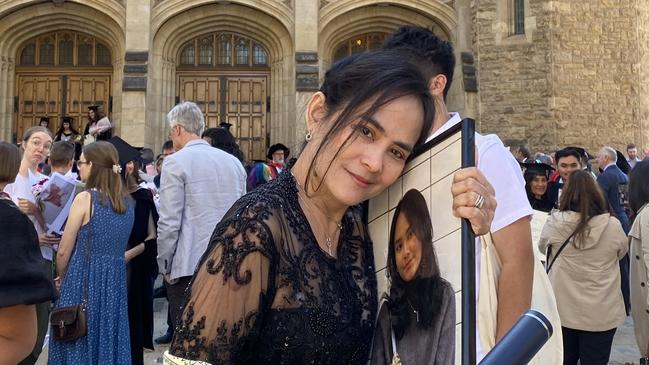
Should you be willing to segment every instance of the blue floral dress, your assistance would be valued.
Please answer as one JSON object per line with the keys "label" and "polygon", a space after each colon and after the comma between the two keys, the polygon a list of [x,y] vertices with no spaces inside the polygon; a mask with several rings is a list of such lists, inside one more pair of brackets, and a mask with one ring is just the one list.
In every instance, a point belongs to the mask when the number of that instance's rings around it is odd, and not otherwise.
{"label": "blue floral dress", "polygon": [[90,236],[91,252],[88,263],[87,319],[88,331],[86,336],[70,342],[59,342],[50,336],[48,364],[131,364],[127,304],[126,269],[124,255],[134,219],[134,210],[132,202],[128,202],[128,210],[123,214],[118,214],[113,209],[108,199],[103,206],[98,200],[98,192],[91,191],[93,199],[93,214],[89,222],[80,228],[68,269],[61,287],[61,295],[55,307],[61,307],[79,304],[83,299],[85,249]]}

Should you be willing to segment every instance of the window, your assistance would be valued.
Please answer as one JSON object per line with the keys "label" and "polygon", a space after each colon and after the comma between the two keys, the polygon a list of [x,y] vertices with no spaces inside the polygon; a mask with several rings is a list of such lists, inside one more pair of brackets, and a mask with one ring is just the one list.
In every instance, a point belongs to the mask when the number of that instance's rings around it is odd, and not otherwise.
{"label": "window", "polygon": [[182,52],[181,57],[181,64],[184,65],[194,65],[195,63],[195,50],[193,42],[192,43],[186,46]]}
{"label": "window", "polygon": [[24,47],[21,53],[20,60],[20,64],[23,65],[35,65],[35,43],[31,43]]}
{"label": "window", "polygon": [[513,0],[514,4],[513,9],[513,35],[525,34],[525,23],[524,4],[524,0]]}
{"label": "window", "polygon": [[79,42],[77,51],[78,57],[78,66],[92,66],[93,53],[93,46],[90,39],[86,39]]}
{"label": "window", "polygon": [[39,54],[39,65],[54,65],[54,45],[49,37],[44,39],[40,45]]}
{"label": "window", "polygon": [[380,48],[388,35],[385,33],[377,32],[375,33],[361,34],[345,41],[338,45],[334,53],[333,60],[336,61],[353,54],[361,53]]}
{"label": "window", "polygon": [[249,52],[248,43],[247,41],[243,39],[239,39],[236,48],[236,64],[239,65],[248,65],[248,58]]}
{"label": "window", "polygon": [[232,56],[231,41],[231,36],[223,34],[219,36],[219,62],[217,62],[221,65],[230,65]]}
{"label": "window", "polygon": [[253,48],[253,63],[256,65],[267,65],[267,56],[266,52],[259,44],[255,44]]}
{"label": "window", "polygon": [[212,37],[208,36],[200,40],[199,51],[199,65],[212,65],[213,49],[212,41]]}
{"label": "window", "polygon": [[56,32],[42,36],[39,36],[28,41],[18,51],[20,66],[88,67],[111,67],[111,61],[110,51],[108,47],[101,43],[95,38],[89,35],[70,31],[64,32]]}
{"label": "window", "polygon": [[69,66],[73,65],[73,55],[74,43],[69,35],[65,35],[60,39],[59,44],[59,65]]}

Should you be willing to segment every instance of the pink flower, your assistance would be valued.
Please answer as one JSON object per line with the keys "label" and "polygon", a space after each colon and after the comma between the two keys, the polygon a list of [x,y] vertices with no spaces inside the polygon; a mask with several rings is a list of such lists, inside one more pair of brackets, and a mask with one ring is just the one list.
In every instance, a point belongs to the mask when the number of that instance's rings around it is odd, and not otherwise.
{"label": "pink flower", "polygon": [[38,197],[44,189],[45,185],[49,180],[49,178],[42,178],[42,179],[32,186],[32,194],[36,197]]}

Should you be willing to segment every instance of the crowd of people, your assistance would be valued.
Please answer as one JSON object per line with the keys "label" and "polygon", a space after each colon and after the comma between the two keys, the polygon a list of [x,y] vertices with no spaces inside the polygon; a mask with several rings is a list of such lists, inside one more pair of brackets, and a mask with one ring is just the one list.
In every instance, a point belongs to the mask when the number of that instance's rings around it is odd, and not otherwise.
{"label": "crowd of people", "polygon": [[[0,364],[35,364],[49,328],[49,364],[143,364],[143,351],[153,348],[153,296],[166,296],[169,303],[167,333],[154,342],[171,344],[163,359],[166,364],[396,364],[455,364],[455,295],[450,283],[441,277],[432,240],[432,220],[425,198],[415,190],[407,192],[393,214],[386,264],[391,289],[379,300],[372,242],[361,205],[385,190],[400,177],[413,150],[462,121],[459,114],[447,111],[446,100],[456,62],[452,45],[425,29],[404,26],[387,39],[382,50],[353,55],[333,64],[306,106],[304,143],[297,158],[280,142],[269,147],[266,161],[247,161],[226,123],[206,130],[203,112],[194,102],[180,102],[165,117],[169,138],[156,158],[150,149],[137,149],[113,134],[112,125],[99,106],[92,106],[82,135],[67,116],[53,135],[46,119],[25,132],[19,147],[0,141],[0,235],[7,237],[0,258]],[[479,287],[490,280],[498,285],[493,318],[479,317],[475,327],[478,362],[533,304],[540,283],[535,274],[534,244],[545,253],[547,275],[541,278],[551,284],[562,326],[551,357],[537,358],[537,363],[607,364],[615,331],[629,313],[633,316],[640,353],[649,357],[649,306],[648,297],[649,235],[649,214],[644,208],[649,200],[649,161],[640,161],[630,144],[626,171],[617,168],[618,153],[606,145],[597,154],[598,175],[593,174],[586,150],[574,147],[532,157],[528,148],[520,145],[510,153],[498,136],[475,134],[478,165],[455,172],[452,186],[453,214],[468,220],[476,236],[476,255],[484,248],[482,237],[489,236],[501,267],[494,278],[476,266],[477,301],[490,299]],[[72,196],[63,211],[66,225],[58,230],[44,207],[56,178],[68,182]],[[549,213],[539,241],[533,243],[530,218],[538,210]],[[164,287],[153,289],[159,275]]]}

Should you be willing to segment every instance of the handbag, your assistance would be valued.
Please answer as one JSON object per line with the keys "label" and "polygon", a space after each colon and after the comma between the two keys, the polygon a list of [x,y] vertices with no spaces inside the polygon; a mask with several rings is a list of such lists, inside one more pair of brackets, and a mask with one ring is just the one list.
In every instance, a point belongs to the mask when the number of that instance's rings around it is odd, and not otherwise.
{"label": "handbag", "polygon": [[[84,271],[83,298],[80,304],[56,308],[51,311],[50,318],[51,332],[54,339],[58,341],[65,342],[73,341],[87,335],[87,295],[88,265],[91,247],[92,233],[91,225],[87,237],[84,258]],[[90,206],[90,213],[92,218],[92,195],[91,193]]]}
{"label": "handbag", "polygon": [[[479,338],[484,354],[488,353],[496,344],[497,313],[498,307],[498,283],[502,268],[502,264],[492,241],[491,234],[480,236],[481,246],[478,310]],[[540,261],[535,259],[532,292],[531,308],[540,312],[548,318],[553,328],[553,334],[529,363],[535,365],[559,365],[563,363],[563,345],[561,323],[552,286],[546,273]],[[537,255],[538,248],[533,244],[534,255]]]}

